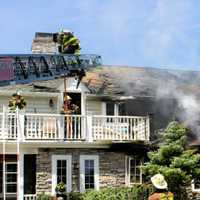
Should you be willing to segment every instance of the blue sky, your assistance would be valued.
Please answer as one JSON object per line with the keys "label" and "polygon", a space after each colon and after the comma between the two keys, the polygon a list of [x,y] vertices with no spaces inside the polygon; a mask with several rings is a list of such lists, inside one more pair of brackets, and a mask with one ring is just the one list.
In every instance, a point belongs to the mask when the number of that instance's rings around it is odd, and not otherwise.
{"label": "blue sky", "polygon": [[31,43],[35,32],[56,32],[63,28],[72,29],[81,42],[82,53],[93,53],[102,55],[104,64],[117,65],[140,66],[164,68],[200,70],[200,0],[72,0],[7,0],[0,2],[0,53],[30,53]]}

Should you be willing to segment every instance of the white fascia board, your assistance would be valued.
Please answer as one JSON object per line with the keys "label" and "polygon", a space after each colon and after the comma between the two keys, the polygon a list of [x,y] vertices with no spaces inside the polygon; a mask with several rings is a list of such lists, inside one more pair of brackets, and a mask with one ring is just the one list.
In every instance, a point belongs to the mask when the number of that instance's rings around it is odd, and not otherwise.
{"label": "white fascia board", "polygon": [[[57,97],[61,94],[58,92],[55,93],[51,92],[53,93],[47,92],[27,92],[24,91],[20,92],[21,95],[29,97],[29,96],[33,97],[31,96],[38,97]],[[10,96],[15,92],[17,91],[10,91],[4,90],[0,90],[0,95],[3,96]]]}

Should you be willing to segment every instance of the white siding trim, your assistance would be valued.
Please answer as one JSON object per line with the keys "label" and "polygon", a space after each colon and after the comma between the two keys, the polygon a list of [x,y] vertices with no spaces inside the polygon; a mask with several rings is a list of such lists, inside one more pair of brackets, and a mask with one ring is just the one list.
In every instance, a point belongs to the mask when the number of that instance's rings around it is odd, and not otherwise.
{"label": "white siding trim", "polygon": [[119,105],[115,103],[114,106],[114,115],[117,116],[119,115]]}
{"label": "white siding trim", "polygon": [[97,155],[80,155],[80,192],[85,192],[85,167],[84,163],[85,165],[85,160],[94,160],[94,188],[97,190],[99,190],[99,156]]}
{"label": "white siding trim", "polygon": [[56,177],[57,179],[56,174],[57,171],[56,166],[57,160],[67,160],[67,170],[66,168],[67,172],[67,192],[71,192],[72,188],[72,173],[71,175],[72,160],[71,155],[52,155],[52,195],[55,195],[55,188],[57,183],[56,182]]}
{"label": "white siding trim", "polygon": [[106,102],[102,102],[102,115],[106,116]]}

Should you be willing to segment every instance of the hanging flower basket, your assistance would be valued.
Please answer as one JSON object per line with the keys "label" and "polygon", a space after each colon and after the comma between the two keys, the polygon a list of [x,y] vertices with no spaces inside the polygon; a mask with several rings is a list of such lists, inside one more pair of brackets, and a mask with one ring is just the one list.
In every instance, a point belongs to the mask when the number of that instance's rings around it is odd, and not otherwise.
{"label": "hanging flower basket", "polygon": [[17,107],[21,110],[22,109],[26,106],[26,103],[24,99],[20,94],[16,93],[14,93],[9,101],[8,108],[9,106],[10,110],[15,111]]}

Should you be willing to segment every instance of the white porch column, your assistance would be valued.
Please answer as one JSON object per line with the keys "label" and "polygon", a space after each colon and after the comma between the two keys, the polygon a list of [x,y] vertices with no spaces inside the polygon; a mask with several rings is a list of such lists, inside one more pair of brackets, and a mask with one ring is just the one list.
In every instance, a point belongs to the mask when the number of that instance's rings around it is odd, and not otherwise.
{"label": "white porch column", "polygon": [[6,112],[6,108],[7,107],[3,106],[3,113],[2,126],[3,142],[3,200],[6,200],[6,194],[5,196],[6,191],[5,184],[5,174],[6,168],[5,169],[6,165],[5,167],[5,161],[6,147],[5,138],[6,140],[5,133],[5,124]]}
{"label": "white porch column", "polygon": [[87,120],[86,118],[87,123],[87,127],[86,138],[87,142],[93,142],[92,127],[92,116],[87,116]]}
{"label": "white porch column", "polygon": [[19,113],[17,117],[18,117],[18,133],[19,141],[23,141],[24,139],[24,123],[25,122],[24,118],[25,120],[24,115],[25,114]]}
{"label": "white porch column", "polygon": [[64,129],[65,123],[65,119],[64,115],[60,115],[58,123],[58,129],[59,139],[64,140],[64,133],[65,127]]}
{"label": "white porch column", "polygon": [[18,157],[19,155],[18,160],[19,158],[18,163],[18,174],[17,189],[17,194],[18,198],[16,199],[20,200],[24,199],[24,152],[23,154],[20,150],[20,155],[19,153]]}

